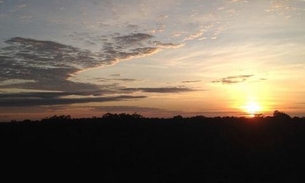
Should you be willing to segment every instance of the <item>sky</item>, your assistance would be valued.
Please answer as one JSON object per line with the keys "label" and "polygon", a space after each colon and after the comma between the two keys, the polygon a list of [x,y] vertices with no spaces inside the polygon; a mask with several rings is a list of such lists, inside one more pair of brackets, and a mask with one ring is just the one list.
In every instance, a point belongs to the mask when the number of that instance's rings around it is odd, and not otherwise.
{"label": "sky", "polygon": [[283,111],[292,116],[305,116],[305,30],[305,0],[124,0],[0,0],[0,121],[27,119],[39,119],[55,115],[70,115],[74,118],[100,116],[106,113],[137,113],[147,117],[171,117],[176,115],[189,116],[203,115],[208,116],[244,116],[256,114],[272,115],[274,110]]}

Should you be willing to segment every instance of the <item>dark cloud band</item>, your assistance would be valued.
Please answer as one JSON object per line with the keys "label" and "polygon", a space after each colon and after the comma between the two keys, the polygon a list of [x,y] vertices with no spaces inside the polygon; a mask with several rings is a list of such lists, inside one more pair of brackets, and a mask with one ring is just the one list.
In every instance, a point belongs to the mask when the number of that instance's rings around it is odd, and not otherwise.
{"label": "dark cloud band", "polygon": [[130,96],[126,95],[110,97],[97,97],[87,98],[89,97],[81,98],[52,98],[54,97],[46,98],[48,97],[43,98],[31,97],[32,98],[24,97],[19,97],[19,95],[15,95],[17,96],[12,98],[12,97],[8,98],[0,97],[0,107],[17,107],[34,106],[38,106],[49,105],[47,106],[54,105],[64,105],[80,103],[101,102],[122,101],[129,100],[142,99],[146,97],[144,96]]}

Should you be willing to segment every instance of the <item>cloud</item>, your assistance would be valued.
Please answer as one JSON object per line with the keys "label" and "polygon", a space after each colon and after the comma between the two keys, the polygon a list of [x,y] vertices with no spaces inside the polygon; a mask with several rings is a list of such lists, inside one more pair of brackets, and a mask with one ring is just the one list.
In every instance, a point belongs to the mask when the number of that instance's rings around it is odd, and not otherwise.
{"label": "cloud", "polygon": [[[285,16],[285,18],[290,18],[292,16],[298,16],[300,15],[296,15],[302,11],[303,11],[303,9],[299,7],[291,5],[293,4],[291,0],[271,0],[270,3],[270,7],[264,11],[271,13],[274,13],[278,15]],[[293,14],[293,12],[298,12],[297,14]]]}
{"label": "cloud", "polygon": [[30,80],[18,79],[9,79],[11,80],[6,80],[0,83],[0,87],[3,86],[13,85],[26,83],[35,82],[34,80]]}
{"label": "cloud", "polygon": [[154,38],[154,36],[149,34],[139,33],[134,33],[136,34],[132,34],[123,36],[118,36],[114,38],[117,44],[125,46],[136,46],[144,44],[144,42],[153,38]]}
{"label": "cloud", "polygon": [[[71,92],[33,92],[11,93],[0,93],[0,107],[13,107],[36,106],[44,106],[49,105],[47,106],[58,105],[66,105],[80,103],[98,102],[121,101],[141,99],[146,98],[146,96],[123,95],[129,92],[129,94],[141,91],[141,92],[154,93],[174,93],[189,92],[194,90],[187,88],[180,87],[158,88],[123,88],[115,87],[112,89],[108,89],[93,91]],[[113,96],[113,94],[117,94],[117,96]]]}
{"label": "cloud", "polygon": [[[17,37],[5,41],[9,46],[0,49],[0,81],[4,82],[8,80],[28,80],[36,82],[15,83],[9,84],[4,87],[14,87],[30,89],[58,90],[63,91],[73,91],[84,88],[92,90],[98,89],[97,85],[72,82],[69,78],[80,71],[105,65],[111,65],[117,63],[118,61],[151,55],[161,50],[161,48],[152,46],[148,40],[154,37],[148,34],[137,33],[123,36],[119,36],[113,35],[110,42],[103,43],[104,49],[98,52],[93,52],[83,49],[50,41],[46,41]],[[96,41],[92,41],[94,45],[99,39]]]}
{"label": "cloud", "polygon": [[28,5],[26,4],[19,4],[21,5],[17,5],[16,8],[21,8],[19,9],[24,8]]}
{"label": "cloud", "polygon": [[[80,41],[84,43],[89,43],[93,45],[101,46],[103,52],[110,54],[116,54],[120,56],[121,53],[132,55],[132,53],[137,50],[150,50],[159,51],[163,49],[167,49],[178,48],[185,44],[165,43],[158,41],[154,41],[155,37],[153,35],[144,33],[133,33],[125,35],[121,35],[117,33],[109,35],[99,35],[93,36],[88,33],[79,33],[75,32],[69,36],[67,36],[75,41]],[[151,52],[154,53],[156,52]]]}
{"label": "cloud", "polygon": [[185,45],[186,44],[180,44],[168,43],[164,43],[157,41],[152,42],[157,46],[161,48],[179,48]]}
{"label": "cloud", "polygon": [[254,76],[255,75],[238,75],[236,76],[231,76],[223,78],[222,79],[213,81],[213,83],[231,84],[234,84],[243,82]]}
{"label": "cloud", "polygon": [[127,82],[133,82],[138,81],[138,80],[130,78],[121,78],[119,79],[112,79],[112,81],[116,81]]}
{"label": "cloud", "polygon": [[93,78],[93,79],[100,82],[134,82],[138,81],[137,79],[127,78],[116,78],[120,76],[113,76],[111,77],[116,77],[115,79],[113,78],[101,78],[103,77]]}
{"label": "cloud", "polygon": [[47,99],[51,99],[63,97],[72,96],[89,96],[87,95],[97,96],[102,95],[100,91],[96,91],[96,92],[58,92],[32,92],[14,93],[4,93],[0,94],[0,99],[5,99],[24,98],[30,98]]}
{"label": "cloud", "polygon": [[128,113],[132,113],[136,112],[141,114],[143,112],[158,112],[165,111],[165,110],[157,108],[146,107],[132,106],[96,106],[98,107],[93,107],[97,110],[103,111],[107,111],[113,113],[122,113],[120,112]]}
{"label": "cloud", "polygon": [[[85,33],[81,33],[78,38],[81,41],[102,46],[101,50],[96,52],[52,41],[31,39],[30,38],[14,37],[4,42],[8,45],[0,49],[0,89],[12,88],[29,90],[44,90],[49,92],[31,92],[11,94],[0,94],[0,106],[31,106],[68,104],[94,102],[116,101],[121,100],[145,98],[147,96],[113,96],[129,93],[133,93],[138,91],[154,93],[174,93],[190,91],[192,89],[184,88],[124,88],[115,82],[133,82],[137,80],[129,78],[103,78],[103,81],[108,81],[107,85],[77,82],[72,80],[73,76],[84,70],[103,66],[112,65],[122,60],[126,60],[150,55],[167,48],[176,48],[178,45],[171,43],[153,42],[154,35],[140,33],[135,33],[124,35],[114,34],[106,36],[91,36]],[[118,74],[111,77],[120,77]],[[76,36],[71,37],[76,38]]]}
{"label": "cloud", "polygon": [[229,2],[238,2],[242,0],[240,0],[229,0]]}
{"label": "cloud", "polygon": [[193,89],[184,87],[162,87],[164,88],[160,87],[162,88],[127,88],[121,89],[122,91],[137,92],[139,91],[143,92],[152,93],[174,93],[189,92],[194,91]]}
{"label": "cloud", "polygon": [[[47,112],[62,112],[69,107],[62,105],[53,105],[49,106],[33,106],[29,107],[19,106],[12,106],[0,107],[0,113],[8,114],[12,115],[10,117],[11,119],[16,118],[17,115],[21,113],[30,113],[28,114],[35,112],[35,113],[39,113],[43,114]],[[24,119],[23,117],[22,119]]]}
{"label": "cloud", "polygon": [[135,30],[139,29],[139,26],[137,25],[132,24],[128,24],[127,27],[129,29],[135,29]]}
{"label": "cloud", "polygon": [[80,70],[80,68],[85,68],[94,65],[94,59],[88,56],[88,53],[85,52],[73,47],[60,44],[48,41],[39,41],[30,39],[20,38],[16,37],[5,42],[11,46],[0,49],[0,81],[4,82],[8,80],[29,80],[35,82],[27,83],[29,82],[21,83],[11,83],[3,87],[13,87],[33,89],[56,90],[60,89],[64,91],[72,91],[81,88],[79,85],[88,88],[96,89],[96,87],[91,85],[74,83],[67,80],[70,76],[72,74]]}
{"label": "cloud", "polygon": [[192,34],[184,39],[184,41],[195,40],[193,39],[200,38],[202,36],[205,30],[202,30],[196,33]]}
{"label": "cloud", "polygon": [[182,83],[197,83],[202,81],[200,80],[190,80],[186,81],[182,81]]}
{"label": "cloud", "polygon": [[32,15],[23,15],[19,17],[19,19],[26,20],[31,20],[32,19]]}
{"label": "cloud", "polygon": [[247,3],[249,1],[245,0],[228,0],[228,3]]}
{"label": "cloud", "polygon": [[121,95],[117,96],[97,97],[91,97],[85,96],[87,97],[71,98],[67,98],[67,96],[72,95],[77,95],[81,96],[87,94],[85,93],[60,93],[51,92],[47,93],[28,93],[6,94],[0,94],[0,107],[13,107],[32,106],[55,105],[65,105],[78,103],[101,102],[117,101],[121,101],[139,99],[145,98],[145,96],[139,96]]}
{"label": "cloud", "polygon": [[115,77],[119,77],[123,75],[119,74],[111,74],[110,76]]}

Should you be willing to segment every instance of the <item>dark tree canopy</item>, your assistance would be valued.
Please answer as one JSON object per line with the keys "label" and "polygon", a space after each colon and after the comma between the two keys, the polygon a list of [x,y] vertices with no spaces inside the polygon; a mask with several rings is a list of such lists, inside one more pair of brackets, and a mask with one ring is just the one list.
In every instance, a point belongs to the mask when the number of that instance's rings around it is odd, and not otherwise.
{"label": "dark tree canopy", "polygon": [[282,111],[275,110],[273,114],[273,118],[274,117],[278,119],[290,119],[291,117],[287,114],[284,112],[280,112]]}

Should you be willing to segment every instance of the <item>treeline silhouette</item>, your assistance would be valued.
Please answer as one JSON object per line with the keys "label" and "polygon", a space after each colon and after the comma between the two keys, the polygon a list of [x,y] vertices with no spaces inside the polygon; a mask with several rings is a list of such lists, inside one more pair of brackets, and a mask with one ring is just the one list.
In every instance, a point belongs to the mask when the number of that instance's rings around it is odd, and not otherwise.
{"label": "treeline silhouette", "polygon": [[[291,117],[283,112],[275,111],[272,117],[259,115],[253,118],[235,117],[211,117],[199,116],[189,117],[175,116],[171,118],[146,118],[139,114],[115,114],[107,113],[100,117],[74,119],[69,116],[53,116],[37,121],[26,120],[0,124],[1,151],[19,153],[13,158],[7,160],[8,164],[12,162],[25,166],[36,162],[39,167],[55,165],[57,170],[62,169],[67,180],[63,182],[72,182],[81,178],[86,170],[90,168],[90,176],[85,176],[86,182],[128,182],[128,180],[146,182],[300,182],[305,166],[305,118]],[[75,172],[67,176],[65,169],[71,169]],[[45,154],[44,158],[39,159],[37,154]]]}

